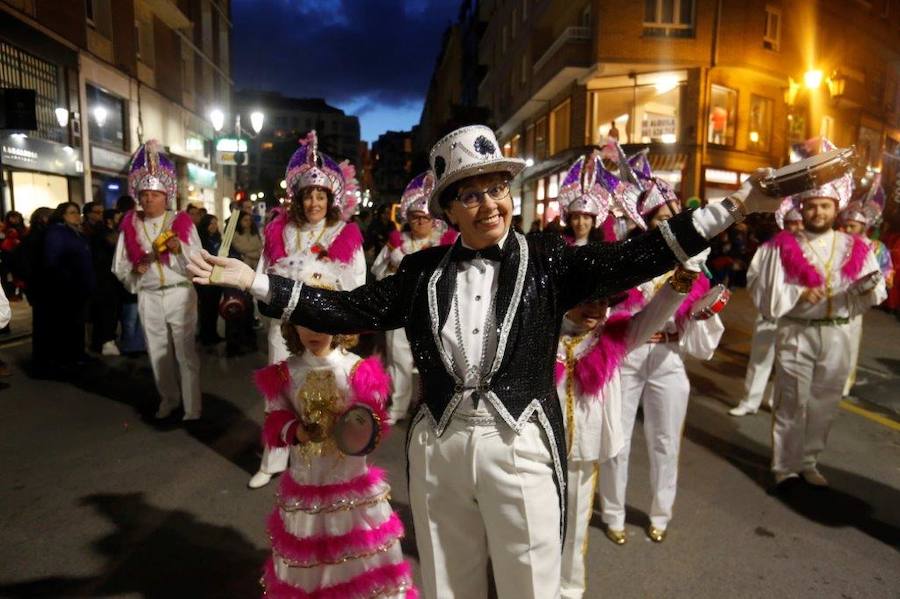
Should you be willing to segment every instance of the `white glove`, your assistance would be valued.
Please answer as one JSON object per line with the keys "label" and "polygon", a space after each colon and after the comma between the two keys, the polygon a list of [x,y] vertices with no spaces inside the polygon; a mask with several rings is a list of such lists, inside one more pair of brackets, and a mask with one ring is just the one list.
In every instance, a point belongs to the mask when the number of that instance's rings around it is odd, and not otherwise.
{"label": "white glove", "polygon": [[200,252],[193,252],[187,268],[193,275],[193,282],[202,285],[217,285],[234,288],[246,291],[252,284],[255,277],[255,271],[243,261],[233,258],[224,258],[211,255],[205,249]]}
{"label": "white glove", "polygon": [[389,257],[390,263],[396,270],[399,266],[405,255],[400,247],[391,250]]}
{"label": "white glove", "polygon": [[781,204],[782,198],[772,197],[765,194],[759,185],[759,180],[766,178],[773,172],[773,168],[760,168],[755,171],[742,185],[740,189],[728,196],[742,202],[747,214],[759,212],[775,212]]}
{"label": "white glove", "polygon": [[711,252],[711,248],[706,248],[706,249],[685,261],[682,265],[683,268],[688,271],[698,273],[702,271],[702,268]]}

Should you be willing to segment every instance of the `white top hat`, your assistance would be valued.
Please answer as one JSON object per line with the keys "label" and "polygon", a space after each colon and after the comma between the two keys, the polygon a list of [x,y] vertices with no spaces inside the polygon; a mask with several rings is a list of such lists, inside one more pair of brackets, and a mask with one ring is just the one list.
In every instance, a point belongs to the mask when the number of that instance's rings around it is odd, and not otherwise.
{"label": "white top hat", "polygon": [[445,216],[439,204],[441,193],[450,185],[466,178],[483,174],[499,172],[509,172],[513,177],[524,169],[526,161],[516,158],[507,158],[502,155],[494,133],[490,128],[480,125],[473,125],[457,129],[439,140],[432,149],[429,157],[431,168],[435,178],[435,185],[429,200],[429,209],[433,216],[440,218]]}

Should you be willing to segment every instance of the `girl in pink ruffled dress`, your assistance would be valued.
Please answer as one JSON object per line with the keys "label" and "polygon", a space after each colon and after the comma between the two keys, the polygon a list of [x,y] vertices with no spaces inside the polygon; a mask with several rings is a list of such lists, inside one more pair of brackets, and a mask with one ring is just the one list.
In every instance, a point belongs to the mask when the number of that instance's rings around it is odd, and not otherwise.
{"label": "girl in pink ruffled dress", "polygon": [[330,430],[339,415],[359,403],[371,409],[385,434],[387,425],[385,402],[390,390],[390,380],[376,356],[364,360],[340,347],[340,339],[283,323],[282,329],[291,357],[257,371],[254,378],[267,403],[267,415],[263,431],[263,442],[268,448],[286,447],[290,450],[289,468],[281,478],[275,508],[268,520],[268,533],[272,543],[272,558],[266,563],[262,580],[265,597],[301,599],[362,599],[416,596],[410,565],[403,558],[400,541],[404,533],[403,525],[388,503],[390,488],[381,469],[368,466],[366,458],[341,454],[331,437],[320,432]]}

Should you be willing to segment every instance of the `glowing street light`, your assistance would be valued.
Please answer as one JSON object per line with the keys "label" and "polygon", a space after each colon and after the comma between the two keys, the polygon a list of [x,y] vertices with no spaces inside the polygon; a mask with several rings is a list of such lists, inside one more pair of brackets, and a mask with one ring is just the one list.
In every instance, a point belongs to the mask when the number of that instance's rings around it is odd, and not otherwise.
{"label": "glowing street light", "polygon": [[823,80],[823,73],[821,70],[813,69],[814,70],[809,70],[804,73],[804,84],[806,88],[811,90],[818,89]]}
{"label": "glowing street light", "polygon": [[225,116],[222,110],[215,108],[210,111],[209,116],[213,128],[216,133],[220,132],[224,126]]}
{"label": "glowing street light", "polygon": [[261,131],[264,121],[264,114],[259,111],[253,111],[250,116],[252,130],[257,134]]}
{"label": "glowing street light", "polygon": [[54,112],[58,123],[60,127],[66,127],[68,123],[69,119],[69,112],[65,107],[57,107]]}
{"label": "glowing street light", "polygon": [[95,121],[99,127],[103,127],[105,123],[108,114],[106,108],[102,106],[95,106],[92,112]]}
{"label": "glowing street light", "polygon": [[750,131],[749,134],[749,138],[750,142],[755,144],[759,142],[759,133],[756,131]]}
{"label": "glowing street light", "polygon": [[527,158],[525,162],[525,164],[526,168],[531,167],[534,165],[534,160],[531,158]]}
{"label": "glowing street light", "polygon": [[279,184],[280,188],[282,189],[286,189],[287,187],[286,180],[281,180]]}

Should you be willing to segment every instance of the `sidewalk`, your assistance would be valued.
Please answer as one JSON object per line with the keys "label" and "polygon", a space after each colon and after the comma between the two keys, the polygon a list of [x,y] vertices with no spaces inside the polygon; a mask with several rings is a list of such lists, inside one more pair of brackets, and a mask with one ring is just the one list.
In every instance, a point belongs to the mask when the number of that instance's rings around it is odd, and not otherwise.
{"label": "sidewalk", "polygon": [[10,333],[5,335],[0,335],[0,348],[4,345],[31,335],[32,331],[32,310],[30,304],[24,299],[20,301],[10,302],[12,317],[10,323]]}

